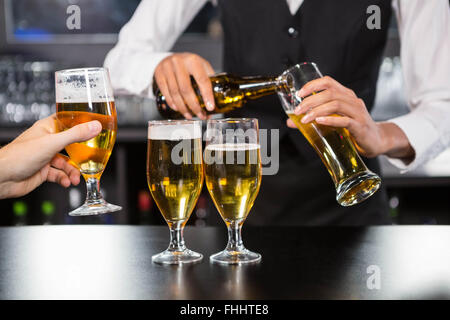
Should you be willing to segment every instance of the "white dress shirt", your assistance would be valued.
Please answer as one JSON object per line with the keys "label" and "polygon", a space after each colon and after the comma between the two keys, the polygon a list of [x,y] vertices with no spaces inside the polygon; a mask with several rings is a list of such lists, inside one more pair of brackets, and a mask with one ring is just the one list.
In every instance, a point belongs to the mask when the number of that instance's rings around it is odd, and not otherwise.
{"label": "white dress shirt", "polygon": [[[450,12],[448,0],[392,0],[398,23],[401,42],[401,55],[406,95],[411,112],[403,116],[389,120],[397,125],[403,130],[415,152],[415,159],[408,164],[399,159],[387,158],[396,166],[404,171],[410,170],[430,160],[450,146]],[[142,0],[132,18],[120,31],[118,44],[107,55],[105,65],[110,71],[112,83],[116,93],[125,93],[153,97],[151,88],[154,70],[161,60],[171,54],[170,50],[178,38],[195,16],[209,0]],[[286,0],[292,15],[301,9],[302,0]]]}

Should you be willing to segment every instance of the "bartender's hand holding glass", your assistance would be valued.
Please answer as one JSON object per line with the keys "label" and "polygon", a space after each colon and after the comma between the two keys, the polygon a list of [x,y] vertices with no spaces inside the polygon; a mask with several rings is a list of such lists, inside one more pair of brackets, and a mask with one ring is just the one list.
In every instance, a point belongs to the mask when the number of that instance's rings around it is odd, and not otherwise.
{"label": "bartender's hand holding glass", "polygon": [[12,142],[0,150],[0,161],[2,169],[0,172],[0,199],[22,196],[30,192],[46,181],[55,182],[64,187],[69,187],[71,184],[78,185],[80,181],[80,174],[79,170],[70,164],[67,157],[58,153],[66,146],[76,142],[80,142],[88,140],[98,135],[101,130],[101,124],[97,121],[93,121],[81,124],[63,132],[57,133],[55,125],[56,117],[53,115],[49,117],[38,121],[30,128],[23,133]]}
{"label": "bartender's hand holding glass", "polygon": [[214,98],[211,83],[209,77],[213,75],[214,71],[210,63],[198,55],[191,53],[175,53],[162,60],[155,69],[154,77],[158,86],[165,97],[169,106],[174,110],[180,112],[186,119],[192,119],[192,114],[203,120],[206,120],[206,113],[202,110],[191,83],[191,76],[194,78],[198,85],[201,94],[205,102],[207,110],[211,111],[214,110]]}
{"label": "bartender's hand holding glass", "polygon": [[[414,156],[414,152],[406,136],[398,126],[392,123],[384,122],[375,122],[370,115],[363,100],[356,96],[354,91],[344,86],[329,76],[313,80],[304,85],[296,94],[304,100],[295,108],[295,114],[300,115],[304,115],[302,119],[302,123],[309,123],[315,121],[319,124],[334,127],[346,128],[350,133],[360,154],[367,157],[373,157],[383,154],[399,158],[409,158]],[[297,128],[292,120],[288,118],[287,125],[292,128]]]}

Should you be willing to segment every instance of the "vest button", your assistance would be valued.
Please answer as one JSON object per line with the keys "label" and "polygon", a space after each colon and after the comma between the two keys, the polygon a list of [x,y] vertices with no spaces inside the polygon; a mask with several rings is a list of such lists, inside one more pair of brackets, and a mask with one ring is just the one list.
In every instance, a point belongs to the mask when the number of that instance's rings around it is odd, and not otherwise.
{"label": "vest button", "polygon": [[292,38],[297,38],[299,34],[298,30],[294,27],[290,26],[292,27],[289,27],[287,31],[289,36]]}

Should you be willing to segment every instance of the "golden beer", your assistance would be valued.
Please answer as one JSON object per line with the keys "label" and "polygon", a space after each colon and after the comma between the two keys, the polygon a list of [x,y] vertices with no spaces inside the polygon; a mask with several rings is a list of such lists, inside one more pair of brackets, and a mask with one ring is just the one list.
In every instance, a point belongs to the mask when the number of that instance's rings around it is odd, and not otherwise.
{"label": "golden beer", "polygon": [[[200,137],[193,139],[170,140],[166,139],[153,139],[149,133],[147,156],[147,180],[150,191],[154,199],[164,218],[169,225],[178,224],[183,227],[188,220],[194,208],[202,189],[203,179],[202,154],[202,142]],[[183,149],[182,162],[178,164],[173,161],[172,154],[174,148],[181,145],[188,147]]]}
{"label": "golden beer", "polygon": [[80,170],[83,175],[95,175],[100,176],[104,169],[109,159],[116,139],[117,127],[117,119],[114,102],[99,102],[97,103],[92,103],[93,108],[88,107],[88,103],[57,103],[57,112],[56,114],[58,131],[63,131],[71,128],[79,124],[95,120],[97,120],[102,124],[102,129],[98,136],[85,142],[73,143],[65,148],[71,160]]}
{"label": "golden beer", "polygon": [[221,144],[207,146],[205,150],[205,172],[206,184],[210,194],[222,218],[227,226],[236,221],[240,226],[244,222],[256,198],[260,188],[262,172],[260,154],[260,146],[256,144]]}
{"label": "golden beer", "polygon": [[[297,115],[292,111],[286,111],[287,115],[296,125],[308,141],[314,148],[329,172],[336,186],[341,186],[344,182],[358,174],[362,174],[368,170],[366,166],[359,156],[347,129],[343,128],[337,128],[318,124],[314,121],[306,124],[300,122],[304,115]],[[378,188],[381,180],[376,176],[366,179],[362,182],[353,186],[341,197],[339,201],[344,204],[351,203],[356,199],[358,194],[367,194],[371,192],[373,188]]]}

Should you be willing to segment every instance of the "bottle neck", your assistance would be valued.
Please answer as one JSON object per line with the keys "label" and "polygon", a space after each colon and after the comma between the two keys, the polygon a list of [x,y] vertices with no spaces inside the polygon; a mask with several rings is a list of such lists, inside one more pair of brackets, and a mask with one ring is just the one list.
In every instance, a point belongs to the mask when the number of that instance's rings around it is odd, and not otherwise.
{"label": "bottle neck", "polygon": [[248,78],[243,78],[239,84],[239,90],[244,93],[244,96],[248,99],[256,99],[260,97],[272,94],[276,92],[279,86],[279,80],[275,77],[246,77]]}

